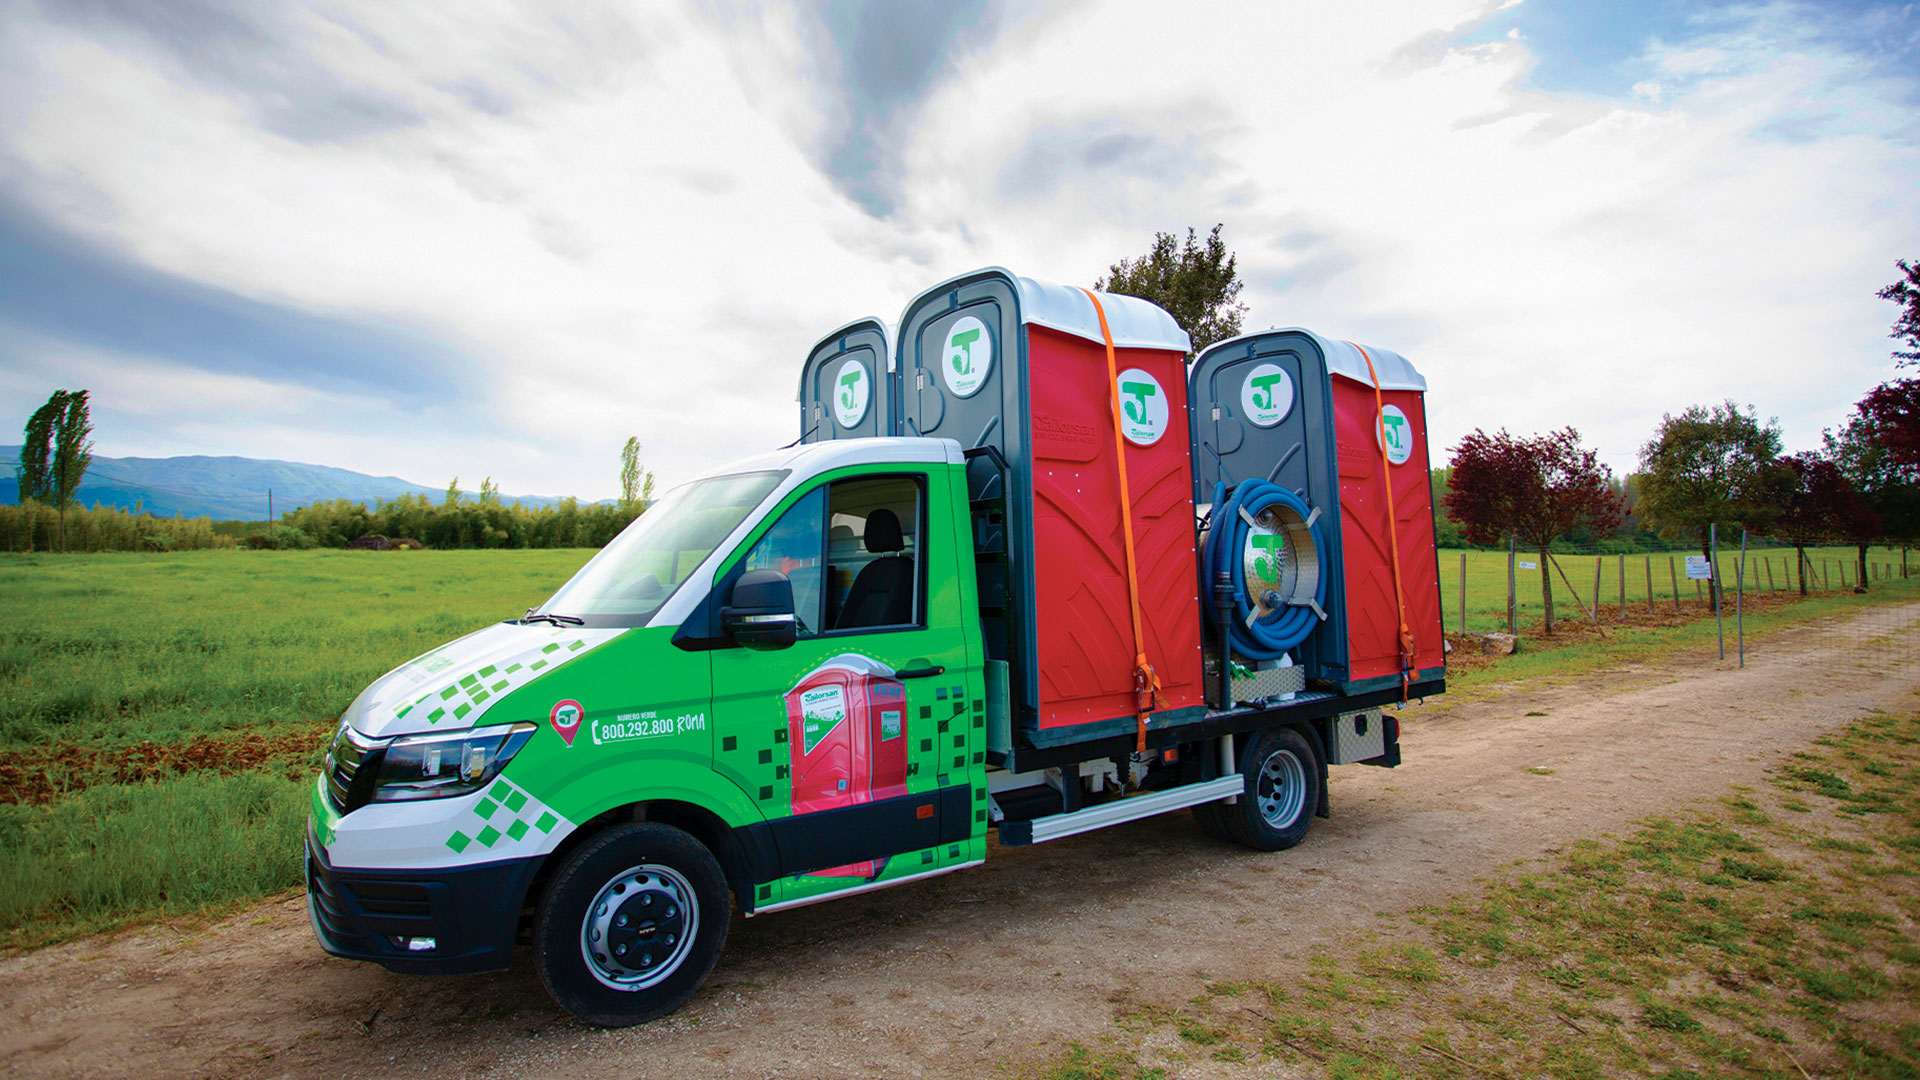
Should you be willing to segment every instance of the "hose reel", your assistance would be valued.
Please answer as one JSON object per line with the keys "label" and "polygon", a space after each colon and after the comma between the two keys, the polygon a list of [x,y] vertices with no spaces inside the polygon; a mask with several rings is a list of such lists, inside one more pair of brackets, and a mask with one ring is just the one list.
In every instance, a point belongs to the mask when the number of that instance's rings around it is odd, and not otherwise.
{"label": "hose reel", "polygon": [[1203,575],[1211,583],[1222,570],[1230,574],[1233,609],[1227,627],[1232,651],[1251,660],[1275,660],[1305,641],[1325,615],[1327,568],[1324,540],[1319,524],[1320,512],[1286,489],[1265,480],[1246,480],[1227,493],[1224,484],[1216,484],[1212,523],[1204,540]]}

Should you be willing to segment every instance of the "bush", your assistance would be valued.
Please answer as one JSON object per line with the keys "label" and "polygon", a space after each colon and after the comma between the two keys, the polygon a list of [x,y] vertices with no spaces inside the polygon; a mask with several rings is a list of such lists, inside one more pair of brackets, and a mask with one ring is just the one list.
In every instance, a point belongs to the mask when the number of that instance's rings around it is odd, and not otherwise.
{"label": "bush", "polygon": [[[562,548],[595,548],[604,546],[636,517],[638,512],[610,504],[583,504],[571,497],[536,510],[492,502],[435,503],[417,493],[382,502],[372,509],[348,500],[323,501],[286,514],[283,523],[301,530],[321,546],[345,548],[364,538],[414,538],[406,542],[437,549]],[[402,540],[390,540],[382,549],[402,546]]]}
{"label": "bush", "polygon": [[257,550],[306,550],[318,546],[314,538],[302,529],[284,524],[276,524],[269,529],[249,535],[246,539],[247,547]]}
{"label": "bush", "polygon": [[[72,506],[66,512],[65,549],[72,552],[137,551],[160,552],[234,547],[234,538],[217,534],[209,518],[159,518],[149,514],[96,504],[91,508]],[[56,508],[31,501],[20,505],[0,505],[0,537],[9,552],[55,551],[60,549],[60,518]]]}

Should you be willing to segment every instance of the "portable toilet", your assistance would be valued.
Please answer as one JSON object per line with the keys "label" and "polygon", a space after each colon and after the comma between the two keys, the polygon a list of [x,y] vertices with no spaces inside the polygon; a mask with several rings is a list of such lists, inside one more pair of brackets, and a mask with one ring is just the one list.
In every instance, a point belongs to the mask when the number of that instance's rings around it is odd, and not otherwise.
{"label": "portable toilet", "polygon": [[799,392],[802,442],[898,434],[894,411],[894,381],[891,376],[891,338],[885,323],[871,316],[847,324],[826,335],[812,348],[804,365]]}
{"label": "portable toilet", "polygon": [[[831,658],[807,674],[785,696],[790,751],[791,813],[796,815],[832,810],[906,794],[907,748],[904,685],[880,662],[849,652]],[[875,877],[886,862],[882,859],[808,872],[816,876]]]}
{"label": "portable toilet", "polygon": [[[1444,662],[1423,403],[1425,379],[1398,353],[1332,340],[1300,328],[1247,334],[1217,343],[1199,355],[1191,369],[1193,492],[1196,503],[1211,503],[1217,486],[1262,480],[1290,491],[1317,527],[1320,550],[1300,550],[1312,544],[1300,515],[1291,515],[1286,540],[1292,558],[1326,580],[1317,622],[1297,649],[1305,677],[1349,694],[1398,685],[1402,675],[1399,637],[1401,597],[1415,645],[1411,681],[1440,676]],[[1383,413],[1393,480],[1393,521],[1388,519],[1386,491],[1380,481],[1382,448],[1373,418]],[[1396,542],[1401,555],[1397,598],[1391,554]],[[1376,384],[1384,410],[1375,409]]]}
{"label": "portable toilet", "polygon": [[940,283],[910,301],[901,318],[896,346],[897,411],[900,434],[951,437],[968,450],[991,680],[1007,680],[1013,736],[1040,747],[1135,730],[1134,644],[1123,534],[1120,464],[1110,394],[1120,398],[1145,653],[1160,681],[1162,722],[1182,720],[1204,709],[1192,500],[1185,426],[1189,338],[1163,309],[1137,298],[1097,293],[1115,349],[1115,379],[1110,374],[1100,315],[1086,292],[987,268]]}

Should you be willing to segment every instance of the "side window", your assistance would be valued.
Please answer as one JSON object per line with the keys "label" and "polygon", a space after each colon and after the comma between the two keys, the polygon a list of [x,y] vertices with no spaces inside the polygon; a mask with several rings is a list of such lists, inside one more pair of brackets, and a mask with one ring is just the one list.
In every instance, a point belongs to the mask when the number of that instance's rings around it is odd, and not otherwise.
{"label": "side window", "polygon": [[921,585],[923,564],[921,484],[913,477],[896,476],[843,480],[830,485],[826,540],[828,625],[837,630],[925,625],[925,601]]}
{"label": "side window", "polygon": [[825,488],[817,488],[791,507],[748,553],[743,563],[744,570],[779,570],[791,579],[799,624],[798,631],[802,637],[817,635],[829,627],[822,610],[824,561],[822,546],[823,520],[826,492]]}

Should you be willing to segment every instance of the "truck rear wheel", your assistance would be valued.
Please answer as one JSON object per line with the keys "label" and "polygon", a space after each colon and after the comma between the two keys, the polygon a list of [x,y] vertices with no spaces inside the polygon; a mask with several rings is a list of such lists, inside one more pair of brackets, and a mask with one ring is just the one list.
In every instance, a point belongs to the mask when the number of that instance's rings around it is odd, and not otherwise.
{"label": "truck rear wheel", "polygon": [[1216,819],[1233,841],[1260,851],[1278,851],[1294,847],[1306,836],[1320,798],[1320,772],[1317,758],[1308,740],[1296,729],[1282,728],[1265,730],[1249,741],[1239,760],[1245,785],[1236,804],[1212,803]]}
{"label": "truck rear wheel", "polygon": [[535,922],[533,944],[541,979],[556,1002],[583,1021],[602,1027],[628,1027],[670,1013],[689,999],[711,971],[724,945],[731,913],[723,871],[711,853],[689,833],[657,822],[616,826],[596,836],[576,850],[550,882]]}

